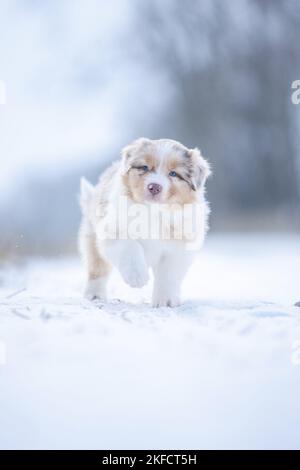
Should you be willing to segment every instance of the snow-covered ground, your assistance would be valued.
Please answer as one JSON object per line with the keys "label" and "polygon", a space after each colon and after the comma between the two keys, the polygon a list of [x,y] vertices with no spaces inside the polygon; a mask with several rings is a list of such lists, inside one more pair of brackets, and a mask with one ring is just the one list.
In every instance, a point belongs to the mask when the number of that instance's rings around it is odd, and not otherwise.
{"label": "snow-covered ground", "polygon": [[154,310],[149,307],[149,286],[141,292],[125,286],[116,273],[111,284],[111,300],[106,304],[92,304],[80,298],[83,272],[78,259],[31,259],[19,266],[3,265],[0,271],[0,448],[96,448],[100,449],[161,448],[300,448],[300,352],[300,309],[292,305],[300,299],[300,237],[283,235],[210,235],[204,249],[189,273],[184,285],[184,303],[180,308]]}

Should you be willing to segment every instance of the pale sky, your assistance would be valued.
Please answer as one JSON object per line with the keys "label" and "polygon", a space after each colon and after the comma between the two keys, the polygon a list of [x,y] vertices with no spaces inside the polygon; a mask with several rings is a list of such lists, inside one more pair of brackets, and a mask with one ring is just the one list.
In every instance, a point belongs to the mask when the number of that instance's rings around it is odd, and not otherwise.
{"label": "pale sky", "polygon": [[[143,106],[149,119],[151,109],[159,105],[159,98],[154,91],[160,87],[160,78],[146,74],[142,64],[134,63],[134,74],[132,64],[133,58],[126,56],[126,40],[133,34],[130,30],[133,15],[131,9],[133,3],[127,0],[115,0],[111,2],[95,0],[73,0],[44,2],[1,0],[0,78],[6,86],[7,97],[6,104],[0,105],[0,195],[7,193],[18,177],[22,178],[32,171],[59,171],[61,165],[81,163],[83,158],[104,158],[130,134],[134,119],[138,120]],[[148,80],[152,95],[144,95]]]}

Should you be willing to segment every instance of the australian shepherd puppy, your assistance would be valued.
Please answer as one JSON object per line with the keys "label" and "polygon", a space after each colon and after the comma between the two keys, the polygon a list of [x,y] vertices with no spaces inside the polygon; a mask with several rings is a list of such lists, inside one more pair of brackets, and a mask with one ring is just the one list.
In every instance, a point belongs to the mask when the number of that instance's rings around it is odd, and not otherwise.
{"label": "australian shepherd puppy", "polygon": [[101,176],[97,185],[93,186],[83,178],[81,182],[81,190],[80,201],[83,215],[79,239],[81,252],[87,271],[86,298],[105,300],[107,283],[112,267],[116,267],[125,282],[131,287],[140,288],[148,283],[151,268],[154,279],[152,301],[153,307],[168,306],[173,307],[179,305],[181,284],[197,250],[201,247],[207,230],[208,206],[205,200],[205,182],[210,173],[209,165],[197,148],[189,149],[178,142],[168,139],[152,140],[145,138],[140,138],[123,149],[121,159],[110,166]]}

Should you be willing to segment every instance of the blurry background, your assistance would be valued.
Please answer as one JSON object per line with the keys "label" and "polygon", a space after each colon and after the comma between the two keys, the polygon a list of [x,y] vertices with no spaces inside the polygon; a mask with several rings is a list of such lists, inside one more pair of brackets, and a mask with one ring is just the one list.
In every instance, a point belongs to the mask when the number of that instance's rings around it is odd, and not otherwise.
{"label": "blurry background", "polygon": [[299,205],[300,199],[300,107],[291,103],[291,83],[300,78],[300,2],[296,0],[114,0],[110,1],[98,0],[0,0],[0,79],[6,83],[7,103],[0,106],[0,257],[9,257],[24,253],[59,254],[76,251],[77,230],[80,218],[77,200],[80,176],[84,175],[95,183],[101,170],[112,160],[118,158],[121,147],[140,135],[154,138],[167,137],[179,140],[189,147],[198,146],[213,165],[214,176],[208,184],[208,197],[212,205],[211,231],[295,231],[300,229]]}

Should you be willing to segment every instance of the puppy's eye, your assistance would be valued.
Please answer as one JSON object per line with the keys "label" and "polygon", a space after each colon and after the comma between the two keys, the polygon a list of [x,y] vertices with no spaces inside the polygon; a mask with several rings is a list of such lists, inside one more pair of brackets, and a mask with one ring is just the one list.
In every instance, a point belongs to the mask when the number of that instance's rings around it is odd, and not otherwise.
{"label": "puppy's eye", "polygon": [[146,165],[142,165],[144,166],[132,166],[132,168],[140,171],[146,172],[150,171],[149,167]]}
{"label": "puppy's eye", "polygon": [[169,174],[169,176],[174,177],[178,176],[176,172],[174,171],[170,171]]}

